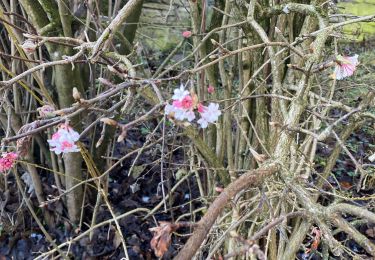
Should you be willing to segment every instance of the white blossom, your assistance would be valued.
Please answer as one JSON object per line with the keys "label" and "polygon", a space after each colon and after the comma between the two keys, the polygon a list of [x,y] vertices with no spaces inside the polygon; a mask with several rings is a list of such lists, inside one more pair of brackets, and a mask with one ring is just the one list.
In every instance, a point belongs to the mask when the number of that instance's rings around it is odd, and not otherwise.
{"label": "white blossom", "polygon": [[175,107],[172,105],[170,104],[168,104],[166,105],[164,110],[166,115],[169,115],[175,112]]}
{"label": "white blossom", "polygon": [[181,83],[180,88],[175,89],[174,91],[174,95],[172,97],[173,100],[177,100],[181,101],[185,96],[189,95],[189,91],[185,90],[183,85]]}
{"label": "white blossom", "polygon": [[204,110],[200,113],[201,115],[201,119],[198,120],[197,123],[200,124],[201,128],[205,128],[207,127],[209,123],[215,123],[218,119],[221,114],[221,112],[219,109],[219,104],[214,103],[210,103],[208,107],[205,107],[201,110]]}
{"label": "white blossom", "polygon": [[202,128],[207,128],[208,124],[208,122],[205,118],[201,117],[203,118],[200,118],[197,122],[201,127]]}

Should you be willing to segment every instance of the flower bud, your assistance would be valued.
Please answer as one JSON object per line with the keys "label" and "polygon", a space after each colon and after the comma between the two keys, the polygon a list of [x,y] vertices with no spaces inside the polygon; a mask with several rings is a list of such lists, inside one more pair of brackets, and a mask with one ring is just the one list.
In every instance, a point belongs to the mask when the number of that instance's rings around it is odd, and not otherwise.
{"label": "flower bud", "polygon": [[184,31],[183,33],[182,31],[182,36],[185,38],[190,38],[192,36],[192,32],[190,31]]}
{"label": "flower bud", "polygon": [[73,97],[76,101],[80,101],[81,97],[81,96],[77,88],[75,86],[73,89]]}
{"label": "flower bud", "polygon": [[29,54],[34,53],[37,47],[37,43],[36,45],[32,40],[29,39],[25,41],[21,46],[23,50],[24,50],[26,54]]}
{"label": "flower bud", "polygon": [[43,105],[42,107],[38,108],[37,109],[38,113],[39,111],[39,116],[42,118],[51,118],[57,115],[54,113],[55,109],[50,105]]}

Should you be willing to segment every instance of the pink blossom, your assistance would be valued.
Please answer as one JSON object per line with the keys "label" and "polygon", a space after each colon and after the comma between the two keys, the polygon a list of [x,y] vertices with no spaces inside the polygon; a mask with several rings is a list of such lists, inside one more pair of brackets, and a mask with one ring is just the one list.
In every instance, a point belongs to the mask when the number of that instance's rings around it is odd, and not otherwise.
{"label": "pink blossom", "polygon": [[173,106],[176,108],[182,108],[182,101],[176,100],[175,99],[172,103],[172,107]]}
{"label": "pink blossom", "polygon": [[79,139],[79,134],[71,127],[67,124],[62,124],[61,126],[60,124],[58,131],[51,136],[53,137],[49,140],[47,140],[51,148],[50,150],[55,152],[57,154],[74,152],[78,152],[80,151],[76,143]]}
{"label": "pink blossom", "polygon": [[182,34],[183,37],[186,38],[190,38],[192,36],[192,32],[190,31],[183,31]]}
{"label": "pink blossom", "polygon": [[72,149],[75,144],[71,142],[65,140],[65,142],[64,140],[61,144],[62,149],[64,150],[68,149]]}
{"label": "pink blossom", "polygon": [[52,139],[57,140],[55,139],[59,139],[61,135],[59,134],[61,133],[57,132],[52,135]]}
{"label": "pink blossom", "polygon": [[207,128],[208,124],[210,123],[214,123],[219,119],[217,118],[221,115],[221,111],[219,109],[219,105],[214,103],[210,103],[208,107],[205,107],[203,112],[201,113],[201,117],[197,122],[199,125],[200,123],[201,128]]}
{"label": "pink blossom", "polygon": [[337,56],[335,69],[334,72],[334,76],[337,80],[341,80],[345,78],[353,75],[356,69],[356,67],[359,63],[358,60],[358,56],[357,54],[351,57],[347,56],[340,56],[342,55]]}
{"label": "pink blossom", "polygon": [[184,97],[181,102],[182,108],[191,110],[193,107],[193,101],[191,96],[189,95],[188,95]]}
{"label": "pink blossom", "polygon": [[190,122],[195,119],[195,114],[193,110],[194,106],[193,98],[192,97],[189,93],[189,91],[185,90],[183,85],[182,85],[178,88],[174,90],[174,94],[172,97],[173,101],[171,106],[171,104],[167,104],[165,107],[165,114],[171,116],[180,121],[187,120]]}
{"label": "pink blossom", "polygon": [[14,152],[10,152],[8,153],[3,153],[0,159],[0,172],[5,172],[9,170],[13,167],[15,161],[18,157],[18,154]]}
{"label": "pink blossom", "polygon": [[210,93],[210,94],[214,93],[215,89],[213,86],[209,85],[207,89],[208,93]]}
{"label": "pink blossom", "polygon": [[199,102],[198,107],[197,109],[199,113],[202,113],[208,108],[205,106],[200,103]]}

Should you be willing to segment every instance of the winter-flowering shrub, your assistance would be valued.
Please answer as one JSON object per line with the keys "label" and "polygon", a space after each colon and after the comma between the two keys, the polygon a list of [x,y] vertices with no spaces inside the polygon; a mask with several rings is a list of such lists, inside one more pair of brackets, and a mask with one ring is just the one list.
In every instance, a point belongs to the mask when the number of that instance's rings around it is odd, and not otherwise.
{"label": "winter-flowering shrub", "polygon": [[173,101],[172,104],[167,104],[165,108],[165,114],[175,118],[177,120],[182,121],[186,120],[192,122],[196,117],[195,108],[201,117],[197,122],[202,128],[206,128],[209,123],[215,123],[218,119],[222,112],[219,109],[219,105],[214,103],[210,103],[207,107],[198,102],[198,97],[194,94],[190,94],[181,84],[180,88],[175,89],[172,97]]}
{"label": "winter-flowering shrub", "polygon": [[6,172],[12,168],[16,159],[18,158],[18,154],[14,152],[5,152],[7,153],[3,153],[0,159],[0,172]]}
{"label": "winter-flowering shrub", "polygon": [[79,140],[79,134],[71,127],[67,124],[62,124],[61,126],[60,124],[58,131],[52,135],[52,137],[48,142],[51,147],[50,151],[54,151],[57,155],[63,153],[78,152],[80,151],[75,142]]}
{"label": "winter-flowering shrub", "polygon": [[358,60],[358,56],[357,54],[351,57],[338,55],[336,58],[336,63],[334,72],[333,76],[338,80],[341,80],[347,77],[352,76],[355,70],[356,70],[356,66],[359,64]]}

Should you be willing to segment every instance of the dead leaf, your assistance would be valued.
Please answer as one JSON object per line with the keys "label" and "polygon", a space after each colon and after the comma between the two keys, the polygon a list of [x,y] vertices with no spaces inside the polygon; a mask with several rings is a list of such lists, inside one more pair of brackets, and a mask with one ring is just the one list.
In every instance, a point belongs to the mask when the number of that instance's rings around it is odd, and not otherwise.
{"label": "dead leaf", "polygon": [[132,193],[134,193],[140,190],[140,185],[137,183],[133,183],[135,184],[130,185],[130,190],[131,188]]}
{"label": "dead leaf", "polygon": [[370,162],[374,162],[375,160],[375,153],[373,154],[372,155],[368,157],[368,159]]}
{"label": "dead leaf", "polygon": [[113,126],[117,126],[118,122],[112,119],[108,118],[103,118],[99,120],[105,124]]}
{"label": "dead leaf", "polygon": [[253,156],[258,163],[260,163],[264,162],[267,158],[267,156],[263,154],[260,154],[254,150],[255,149],[250,148],[250,151]]}
{"label": "dead leaf", "polygon": [[[32,139],[32,135],[28,135],[26,136],[21,138],[17,140],[17,152],[20,156],[24,156],[30,151],[30,147]],[[25,125],[21,127],[17,133],[17,135],[23,134],[31,131],[37,128],[41,125],[40,120],[37,120],[33,122]]]}
{"label": "dead leaf", "polygon": [[195,107],[197,107],[199,102],[198,97],[193,91],[191,91],[191,95],[193,103],[193,107],[197,108]]}
{"label": "dead leaf", "polygon": [[321,238],[322,234],[322,233],[318,228],[314,227],[310,233],[314,235],[314,239],[311,245],[311,248],[308,248],[306,251],[306,253],[310,253],[311,251],[315,251],[317,250],[320,243]]}
{"label": "dead leaf", "polygon": [[131,171],[131,176],[135,179],[137,179],[145,169],[145,166],[141,165],[136,165],[135,167],[134,165],[132,172]]}
{"label": "dead leaf", "polygon": [[151,247],[154,251],[154,252],[157,257],[161,257],[167,252],[171,242],[171,237],[173,232],[178,229],[178,225],[167,222],[159,222],[160,226],[148,229],[153,232],[154,232],[154,235],[150,243]]}
{"label": "dead leaf", "polygon": [[121,142],[126,138],[127,134],[127,133],[126,129],[122,129],[122,131],[120,135],[118,137],[117,142]]}
{"label": "dead leaf", "polygon": [[177,181],[182,179],[182,178],[188,174],[189,173],[185,170],[187,169],[181,168],[176,172],[175,177]]}
{"label": "dead leaf", "polygon": [[345,189],[343,190],[348,190],[352,188],[353,186],[350,182],[346,181],[340,181],[341,188]]}
{"label": "dead leaf", "polygon": [[373,228],[370,228],[365,231],[366,235],[372,238],[375,238],[375,227],[371,227]]}
{"label": "dead leaf", "polygon": [[122,242],[122,234],[120,234],[117,230],[116,228],[115,230],[115,236],[113,240],[113,244],[115,248],[118,248],[119,246]]}

